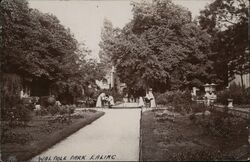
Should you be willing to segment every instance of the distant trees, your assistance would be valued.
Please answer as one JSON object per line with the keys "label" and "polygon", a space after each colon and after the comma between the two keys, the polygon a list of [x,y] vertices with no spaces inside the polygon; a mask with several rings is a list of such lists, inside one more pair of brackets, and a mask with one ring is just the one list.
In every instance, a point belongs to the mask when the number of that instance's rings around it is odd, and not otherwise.
{"label": "distant trees", "polygon": [[82,94],[82,89],[91,84],[95,84],[95,79],[102,77],[103,73],[96,61],[87,61],[83,58],[90,52],[83,44],[79,49],[80,45],[76,40],[71,33],[69,29],[66,29],[54,15],[41,13],[39,10],[29,8],[27,0],[3,0],[1,3],[1,14],[3,17],[3,23],[1,33],[3,37],[2,42],[1,67],[2,73],[7,74],[14,73],[19,75],[23,78],[28,78],[31,82],[36,80],[46,82],[52,90],[54,94],[68,93],[74,97]]}
{"label": "distant trees", "polygon": [[102,47],[105,54],[112,56],[112,60],[116,66],[117,74],[122,81],[126,83],[128,87],[133,89],[133,91],[141,91],[151,87],[156,91],[164,91],[167,89],[184,89],[193,86],[201,86],[204,82],[217,81],[213,72],[212,62],[208,60],[211,54],[210,47],[211,36],[199,27],[196,22],[192,21],[191,14],[188,10],[174,4],[170,1],[166,0],[156,0],[151,3],[144,2],[140,3],[133,3],[133,19],[122,29],[116,29],[108,43],[104,43]]}
{"label": "distant trees", "polygon": [[208,5],[201,13],[199,17],[199,22],[202,28],[208,31],[213,37],[212,52],[213,50],[214,55],[213,59],[215,63],[214,66],[218,77],[224,81],[224,85],[227,85],[228,81],[228,73],[231,80],[234,74],[239,74],[242,78],[242,75],[250,71],[249,53],[246,52],[249,50],[248,40],[249,36],[248,28],[249,10],[249,1],[245,0],[216,0]]}
{"label": "distant trees", "polygon": [[114,42],[113,42],[118,33],[119,29],[115,29],[113,26],[112,22],[107,19],[104,19],[103,26],[101,33],[101,42],[99,44],[100,48],[99,55],[100,61],[107,70],[112,68],[112,57],[113,53],[112,51],[114,47]]}

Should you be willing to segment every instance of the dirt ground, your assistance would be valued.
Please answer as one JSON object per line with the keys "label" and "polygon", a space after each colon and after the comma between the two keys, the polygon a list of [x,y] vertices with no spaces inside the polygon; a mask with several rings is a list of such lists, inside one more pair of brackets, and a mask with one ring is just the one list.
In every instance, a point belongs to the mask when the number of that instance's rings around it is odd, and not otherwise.
{"label": "dirt ground", "polygon": [[146,161],[161,161],[166,160],[168,161],[175,160],[173,161],[184,160],[234,160],[237,158],[232,155],[233,153],[237,154],[237,152],[243,152],[246,150],[240,151],[243,149],[247,149],[246,147],[248,143],[247,140],[247,135],[242,135],[242,137],[237,137],[233,139],[225,139],[216,137],[209,135],[200,127],[191,122],[188,115],[184,116],[180,115],[176,117],[175,122],[167,121],[157,121],[155,112],[147,111],[142,114],[142,118],[141,125],[142,132],[141,136],[142,140],[141,160]]}

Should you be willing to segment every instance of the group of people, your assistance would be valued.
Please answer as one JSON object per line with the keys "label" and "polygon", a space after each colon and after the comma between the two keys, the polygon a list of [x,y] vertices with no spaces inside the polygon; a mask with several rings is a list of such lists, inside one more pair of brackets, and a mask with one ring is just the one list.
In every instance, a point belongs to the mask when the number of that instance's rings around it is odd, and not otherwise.
{"label": "group of people", "polygon": [[151,87],[148,92],[147,92],[145,97],[143,98],[144,97],[139,97],[139,105],[137,106],[142,107],[148,107],[152,108],[156,107],[155,97],[154,96],[152,92],[152,91]]}
{"label": "group of people", "polygon": [[[151,87],[146,93],[147,94],[143,97],[139,97],[139,101],[138,106],[141,107],[146,107],[155,108],[156,106],[155,98],[152,92],[152,91]],[[106,94],[104,92],[100,94],[97,99],[96,106],[97,107],[103,107],[107,106],[110,107],[114,106],[114,100],[113,96]]]}
{"label": "group of people", "polygon": [[114,100],[113,96],[103,93],[102,93],[98,96],[96,104],[96,107],[104,107],[106,104],[109,108],[110,107],[114,106]]}

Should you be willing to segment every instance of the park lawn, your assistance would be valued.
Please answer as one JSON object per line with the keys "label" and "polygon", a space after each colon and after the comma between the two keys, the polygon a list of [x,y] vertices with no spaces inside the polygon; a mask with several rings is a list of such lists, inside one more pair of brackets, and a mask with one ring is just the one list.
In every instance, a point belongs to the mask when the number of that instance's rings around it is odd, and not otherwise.
{"label": "park lawn", "polygon": [[[224,139],[206,134],[201,127],[198,126],[191,122],[188,115],[184,116],[181,115],[177,116],[175,122],[167,121],[157,121],[155,115],[155,111],[147,111],[142,113],[141,128],[141,152],[140,159],[143,161],[178,161],[183,160],[187,161],[194,160],[223,160],[227,159],[234,160],[238,158],[233,156],[234,149],[240,152],[246,151],[247,141],[247,134],[242,135],[242,137],[237,137],[234,139]],[[238,155],[237,151],[235,151],[235,156],[239,156]],[[242,148],[244,151],[241,151]]]}
{"label": "park lawn", "polygon": [[18,134],[29,136],[28,142],[20,143],[21,140],[16,140],[20,142],[9,142],[1,143],[2,160],[4,161],[11,157],[15,157],[19,161],[26,161],[39,154],[52,146],[62,140],[69,136],[83,127],[91,123],[103,115],[104,115],[104,112],[96,111],[90,111],[81,111],[81,116],[73,117],[71,119],[72,123],[60,123],[58,122],[49,124],[48,122],[49,116],[34,116],[32,120],[28,124],[28,126],[24,127],[16,127],[11,129],[11,132]]}

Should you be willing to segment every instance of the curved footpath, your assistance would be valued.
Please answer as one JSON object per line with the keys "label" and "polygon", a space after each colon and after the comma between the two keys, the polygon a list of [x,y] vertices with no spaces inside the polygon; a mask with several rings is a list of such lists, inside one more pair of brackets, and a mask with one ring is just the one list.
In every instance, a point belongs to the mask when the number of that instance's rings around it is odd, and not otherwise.
{"label": "curved footpath", "polygon": [[139,154],[140,124],[140,113],[141,109],[100,109],[105,112],[105,115],[95,121],[90,125],[86,126],[64,140],[37,156],[30,161],[41,161],[39,162],[48,161],[113,161],[139,161]]}

